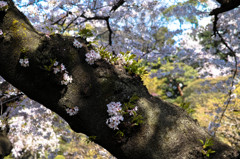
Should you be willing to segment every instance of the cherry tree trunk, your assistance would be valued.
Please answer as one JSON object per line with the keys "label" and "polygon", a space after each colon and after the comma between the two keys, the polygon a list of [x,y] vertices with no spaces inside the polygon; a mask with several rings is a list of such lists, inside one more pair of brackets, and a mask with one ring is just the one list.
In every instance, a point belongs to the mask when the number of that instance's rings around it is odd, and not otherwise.
{"label": "cherry tree trunk", "polygon": [[[12,1],[8,1],[9,7],[6,12],[0,11],[0,28],[4,32],[0,37],[0,75],[17,88],[24,92],[30,98],[37,101],[58,114],[67,121],[74,131],[83,133],[89,136],[96,136],[95,142],[102,146],[119,159],[185,159],[205,158],[202,154],[202,145],[198,139],[204,140],[211,137],[208,133],[198,125],[198,123],[188,116],[185,111],[174,105],[164,102],[157,98],[151,96],[139,77],[134,75],[128,75],[120,65],[114,66],[109,64],[103,60],[99,60],[93,65],[89,65],[85,60],[85,54],[91,49],[83,39],[77,38],[83,45],[79,50],[73,46],[74,37],[64,36],[58,34],[47,36],[36,31],[25,16],[15,7]],[[107,111],[107,104],[113,101],[123,103],[128,101],[135,93],[139,98],[137,105],[139,108],[138,114],[143,116],[143,124],[129,129],[123,138],[116,135],[116,131],[110,129],[106,123],[107,118],[109,118]],[[72,84],[64,85],[60,85],[61,78],[45,68],[51,64],[51,60],[55,60],[65,65],[68,72],[73,78]],[[239,158],[239,154],[226,145],[215,139],[212,148],[216,153],[210,155],[214,158],[221,159]],[[80,109],[76,115],[71,116],[66,112],[66,108],[76,106]],[[22,67],[18,61],[22,58],[29,58],[29,67]]]}

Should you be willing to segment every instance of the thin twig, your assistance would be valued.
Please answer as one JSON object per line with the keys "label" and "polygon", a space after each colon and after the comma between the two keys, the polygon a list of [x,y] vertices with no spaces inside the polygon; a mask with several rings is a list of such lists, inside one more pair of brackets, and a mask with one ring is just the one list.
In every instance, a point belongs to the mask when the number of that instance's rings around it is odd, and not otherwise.
{"label": "thin twig", "polygon": [[69,28],[72,23],[74,23],[74,21],[75,21],[80,17],[78,16],[72,20],[63,30],[62,33],[63,33]]}
{"label": "thin twig", "polygon": [[[94,20],[104,20],[106,23],[109,34],[108,41],[109,39],[109,45],[112,46],[112,38],[113,30],[111,29],[110,22],[110,16],[102,16],[86,17],[84,14],[86,13],[84,12],[79,16],[78,16],[72,20],[71,21],[63,30],[62,32],[64,33],[70,26],[73,23],[80,17],[84,18],[85,19],[84,22]],[[114,5],[113,5],[110,11],[110,12],[114,12],[121,6],[125,3],[125,0],[120,0]],[[62,18],[61,18],[57,21],[52,24],[55,24],[61,21],[62,19],[67,18],[67,15]]]}
{"label": "thin twig", "polygon": [[15,99],[19,98],[25,94],[22,93],[20,94],[19,94],[14,97],[10,99],[5,101],[1,101],[0,99],[0,101],[2,105],[6,103],[8,103],[15,100]]}
{"label": "thin twig", "polygon": [[110,26],[109,20],[109,16],[106,20],[107,26],[109,33],[109,45],[112,46],[112,36],[113,32]]}
{"label": "thin twig", "polygon": [[2,101],[0,99],[1,109],[1,116],[3,113],[3,108]]}
{"label": "thin twig", "polygon": [[[233,55],[235,63],[235,69],[233,73],[231,85],[232,88],[234,85],[234,80],[237,74],[238,68],[238,64],[237,59],[236,52],[234,52],[226,42],[222,36],[216,28],[216,32],[219,37],[220,37],[221,41],[231,53],[231,55]],[[228,108],[232,98],[233,89],[230,89],[229,94],[228,92],[228,97],[229,97],[227,101],[226,106],[224,108],[218,121],[218,122],[220,125],[225,113]],[[218,131],[217,130],[217,129],[216,127],[214,132]]]}

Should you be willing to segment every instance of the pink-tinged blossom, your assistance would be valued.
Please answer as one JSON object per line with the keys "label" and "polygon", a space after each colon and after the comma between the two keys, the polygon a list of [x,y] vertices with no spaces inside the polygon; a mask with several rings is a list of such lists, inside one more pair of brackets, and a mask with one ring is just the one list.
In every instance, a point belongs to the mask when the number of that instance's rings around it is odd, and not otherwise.
{"label": "pink-tinged blossom", "polygon": [[63,65],[65,64],[61,64],[61,71],[62,71],[66,70],[65,66]]}
{"label": "pink-tinged blossom", "polygon": [[55,61],[54,64],[54,66],[57,66],[58,65],[58,61]]}
{"label": "pink-tinged blossom", "polygon": [[120,122],[124,120],[123,116],[121,115],[115,115],[117,116],[113,116],[108,119],[107,119],[106,123],[110,128],[115,129],[113,130],[119,129],[118,126],[120,123]]}
{"label": "pink-tinged blossom", "polygon": [[74,39],[73,46],[77,48],[82,48],[82,45],[78,40]]}
{"label": "pink-tinged blossom", "polygon": [[66,108],[66,112],[71,116],[76,115],[77,114],[79,110],[78,106],[73,107],[75,108]]}
{"label": "pink-tinged blossom", "polygon": [[52,65],[54,65],[53,70],[54,74],[56,74],[60,72],[63,73],[62,79],[63,78],[61,81],[61,83],[62,85],[66,85],[70,83],[72,83],[72,76],[69,76],[68,71],[67,73],[65,65],[61,63],[59,66],[59,64],[56,60],[55,63]]}
{"label": "pink-tinged blossom", "polygon": [[23,58],[25,59],[20,59],[19,62],[21,66],[25,67],[29,67],[29,62],[28,58]]}
{"label": "pink-tinged blossom", "polygon": [[53,67],[54,74],[57,74],[59,71],[60,73],[60,71],[59,67],[55,67],[54,69]]}
{"label": "pink-tinged blossom", "polygon": [[138,108],[136,105],[132,110],[128,110],[129,115],[133,116],[133,115],[137,112]]}
{"label": "pink-tinged blossom", "polygon": [[121,104],[120,102],[112,102],[108,104],[107,105],[108,109],[107,111],[109,115],[110,116],[111,116],[108,120],[107,118],[106,124],[111,128],[115,130],[118,129],[118,125],[121,123],[119,122],[124,120],[124,119],[121,113],[122,109]]}
{"label": "pink-tinged blossom", "polygon": [[84,56],[86,56],[86,60],[85,58],[86,62],[88,62],[88,64],[93,65],[96,60],[101,59],[101,57],[99,53],[94,51],[95,50],[92,50]]}
{"label": "pink-tinged blossom", "polygon": [[0,31],[0,35],[3,35],[3,32],[1,28]]}
{"label": "pink-tinged blossom", "polygon": [[50,35],[49,34],[45,34],[45,36],[49,39],[50,39]]}
{"label": "pink-tinged blossom", "polygon": [[53,67],[54,74],[57,74],[58,72],[62,72],[66,70],[65,66],[63,66],[65,65],[61,63],[60,67],[58,64],[59,64],[58,61],[55,61],[54,66],[56,67]]}
{"label": "pink-tinged blossom", "polygon": [[0,1],[0,9],[3,8],[8,5],[7,2],[3,1]]}
{"label": "pink-tinged blossom", "polygon": [[108,112],[110,116],[117,115],[119,115],[122,109],[121,107],[121,103],[119,102],[112,102],[108,104],[107,105],[108,109],[107,112]]}
{"label": "pink-tinged blossom", "polygon": [[62,85],[66,85],[73,82],[71,81],[73,80],[71,75],[70,77],[66,71],[63,75],[63,80],[61,82]]}

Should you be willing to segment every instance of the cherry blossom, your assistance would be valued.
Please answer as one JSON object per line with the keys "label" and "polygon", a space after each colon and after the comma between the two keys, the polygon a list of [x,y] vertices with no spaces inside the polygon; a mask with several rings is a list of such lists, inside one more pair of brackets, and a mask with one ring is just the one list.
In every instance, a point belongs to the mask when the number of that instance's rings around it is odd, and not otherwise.
{"label": "cherry blossom", "polygon": [[112,116],[108,119],[107,119],[106,123],[110,128],[115,129],[113,130],[119,129],[118,126],[121,122],[122,121],[124,120],[123,116],[120,114],[122,114],[121,110],[122,112],[121,103],[119,102],[112,102],[108,104],[107,105],[108,109],[107,111],[109,115],[110,116]]}
{"label": "cherry blossom", "polygon": [[0,1],[0,9],[3,8],[8,5],[7,2],[3,1]]}
{"label": "cherry blossom", "polygon": [[79,110],[78,106],[73,107],[75,108],[66,108],[66,112],[71,116],[76,115],[77,114]]}
{"label": "cherry blossom", "polygon": [[120,102],[112,102],[108,104],[107,103],[108,110],[107,111],[110,116],[118,115],[121,114],[121,109],[122,111],[121,104]]}
{"label": "cherry blossom", "polygon": [[61,82],[62,85],[69,85],[67,84],[72,83],[72,79],[73,80],[71,75],[70,77],[66,71],[63,75],[63,78]]}
{"label": "cherry blossom", "polygon": [[60,68],[59,67],[55,67],[53,68],[54,74],[58,74],[56,73],[60,72]]}
{"label": "cherry blossom", "polygon": [[66,69],[64,64],[63,64],[60,65],[61,71],[67,70]]}
{"label": "cherry blossom", "polygon": [[127,110],[129,114],[129,115],[133,116],[137,111],[138,110],[138,106],[136,106],[131,110]]}
{"label": "cherry blossom", "polygon": [[58,61],[55,61],[54,64],[54,66],[57,66],[58,65]]}
{"label": "cherry blossom", "polygon": [[61,63],[60,66],[58,62],[59,61],[55,61],[53,65],[53,73],[55,74],[62,73],[62,77],[61,84],[64,85],[69,85],[67,84],[72,83],[73,78],[72,77],[72,76],[68,74],[68,70],[67,72],[66,69],[65,65]]}
{"label": "cherry blossom", "polygon": [[28,58],[23,58],[25,59],[20,59],[19,62],[21,66],[25,67],[29,67],[29,62]]}
{"label": "cherry blossom", "polygon": [[73,46],[75,46],[77,48],[82,48],[82,45],[78,40],[74,39]]}
{"label": "cherry blossom", "polygon": [[125,120],[124,119],[122,115],[115,115],[113,116],[108,119],[107,120],[106,122],[109,127],[115,130],[118,129],[119,129],[118,126],[121,122],[121,121]]}
{"label": "cherry blossom", "polygon": [[84,56],[86,56],[86,60],[85,58],[86,62],[88,62],[88,64],[93,65],[95,61],[101,59],[101,57],[99,53],[94,51],[95,50],[92,50]]}

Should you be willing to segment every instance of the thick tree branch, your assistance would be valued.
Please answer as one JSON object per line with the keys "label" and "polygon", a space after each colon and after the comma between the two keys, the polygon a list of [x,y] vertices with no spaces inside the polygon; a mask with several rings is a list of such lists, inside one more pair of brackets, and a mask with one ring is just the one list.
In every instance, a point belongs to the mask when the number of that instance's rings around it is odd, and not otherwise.
{"label": "thick tree branch", "polygon": [[224,12],[231,10],[238,7],[240,5],[240,1],[238,0],[219,0],[217,1],[221,4],[220,8],[217,8],[211,11],[209,15],[217,15]]}
{"label": "thick tree branch", "polygon": [[113,12],[117,10],[118,8],[124,4],[125,0],[119,0],[112,8],[110,11],[112,12],[113,10]]}

